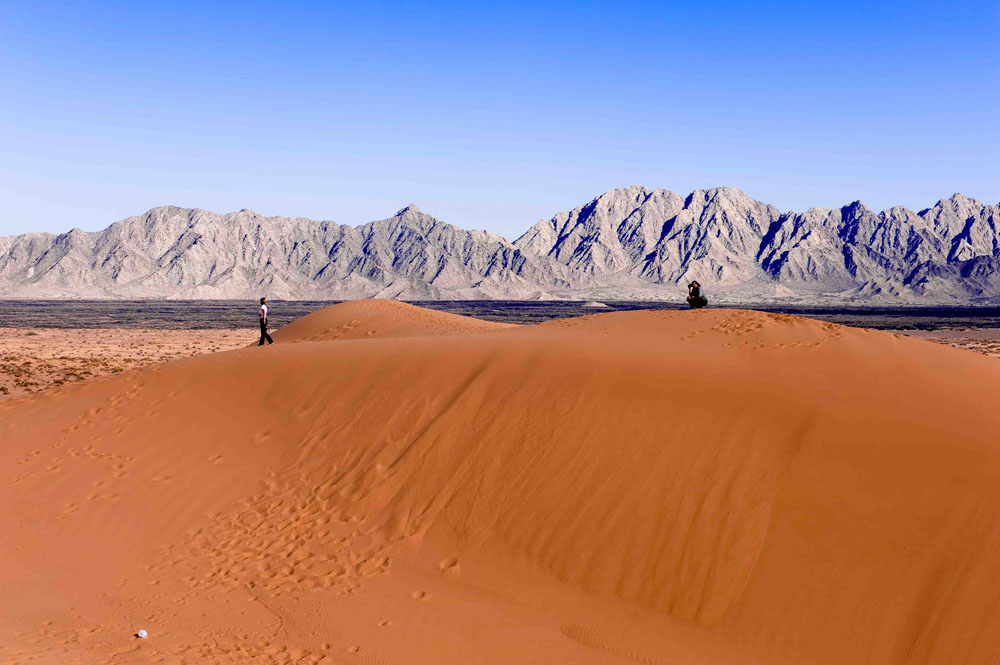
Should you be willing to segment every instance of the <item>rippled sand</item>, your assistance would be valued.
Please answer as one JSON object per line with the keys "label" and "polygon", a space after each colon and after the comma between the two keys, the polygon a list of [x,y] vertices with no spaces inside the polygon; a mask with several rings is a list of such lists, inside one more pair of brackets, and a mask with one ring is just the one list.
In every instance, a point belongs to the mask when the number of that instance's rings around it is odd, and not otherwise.
{"label": "rippled sand", "polygon": [[[1000,411],[1000,364],[990,358],[911,338],[779,314],[734,310],[613,312],[526,326],[485,323],[392,302],[363,300],[318,311],[275,333],[275,346],[202,354],[52,388],[0,406],[0,656],[10,663],[320,663],[429,665],[433,663],[779,665],[806,663],[987,663],[1000,651]],[[243,330],[230,343],[241,347],[255,337]]]}

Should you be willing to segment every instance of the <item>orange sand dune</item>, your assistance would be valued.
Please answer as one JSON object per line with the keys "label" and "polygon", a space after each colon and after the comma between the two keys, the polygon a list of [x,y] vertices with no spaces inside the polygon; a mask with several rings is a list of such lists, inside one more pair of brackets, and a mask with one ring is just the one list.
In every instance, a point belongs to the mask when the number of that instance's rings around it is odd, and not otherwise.
{"label": "orange sand dune", "polygon": [[397,301],[378,299],[346,301],[338,305],[321,309],[302,317],[278,330],[273,337],[276,342],[308,342],[374,338],[409,337],[478,333],[513,327],[509,324],[491,322],[415,306]]}
{"label": "orange sand dune", "polygon": [[[743,311],[705,310],[613,313],[470,335],[376,338],[275,345],[185,359],[1,404],[0,654],[7,662],[168,663],[988,663],[1000,652],[1000,410],[1000,362],[927,342],[796,318]],[[361,321],[354,329],[408,329],[406,317],[394,323],[381,302],[338,304],[317,318]],[[366,323],[367,307],[385,323]]]}

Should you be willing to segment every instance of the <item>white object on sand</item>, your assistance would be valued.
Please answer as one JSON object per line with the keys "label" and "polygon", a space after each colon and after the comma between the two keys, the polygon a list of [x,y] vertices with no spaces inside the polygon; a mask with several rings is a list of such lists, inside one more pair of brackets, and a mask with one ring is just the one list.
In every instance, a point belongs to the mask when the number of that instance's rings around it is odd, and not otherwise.
{"label": "white object on sand", "polygon": [[148,634],[146,630],[142,629],[139,629],[136,636],[142,639],[146,639]]}

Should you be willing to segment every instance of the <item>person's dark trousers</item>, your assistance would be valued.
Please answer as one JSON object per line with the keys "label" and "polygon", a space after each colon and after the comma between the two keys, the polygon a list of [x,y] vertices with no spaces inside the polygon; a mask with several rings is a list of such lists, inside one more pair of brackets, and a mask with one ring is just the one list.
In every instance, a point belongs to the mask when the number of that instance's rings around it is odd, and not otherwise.
{"label": "person's dark trousers", "polygon": [[258,346],[264,345],[265,341],[270,344],[274,343],[267,330],[267,324],[265,320],[261,318],[260,325],[261,335]]}

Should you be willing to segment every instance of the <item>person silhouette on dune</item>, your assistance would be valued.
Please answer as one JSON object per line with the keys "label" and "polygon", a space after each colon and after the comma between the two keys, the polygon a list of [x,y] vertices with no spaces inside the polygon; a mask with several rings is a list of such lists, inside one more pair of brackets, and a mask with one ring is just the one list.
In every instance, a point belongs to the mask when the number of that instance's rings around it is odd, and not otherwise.
{"label": "person silhouette on dune", "polygon": [[692,308],[704,308],[708,303],[708,299],[704,295],[700,284],[696,281],[692,281],[688,286],[689,292],[687,299],[688,304]]}
{"label": "person silhouette on dune", "polygon": [[261,335],[258,346],[264,345],[265,339],[269,345],[275,343],[268,333],[267,320],[268,310],[265,297],[261,297],[259,314],[260,318],[260,329]]}

